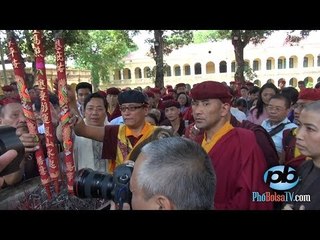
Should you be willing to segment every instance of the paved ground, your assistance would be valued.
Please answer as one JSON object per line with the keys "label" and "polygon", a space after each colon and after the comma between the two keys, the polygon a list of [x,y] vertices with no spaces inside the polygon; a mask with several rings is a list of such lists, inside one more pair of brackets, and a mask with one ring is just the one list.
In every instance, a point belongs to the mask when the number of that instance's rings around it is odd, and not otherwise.
{"label": "paved ground", "polygon": [[103,199],[81,199],[77,197],[68,194],[66,186],[61,182],[60,185],[61,190],[58,195],[54,193],[52,199],[48,200],[45,190],[42,186],[40,182],[39,177],[32,179],[27,181],[15,187],[5,189],[0,191],[0,210],[67,210],[97,210],[103,208],[107,201]]}

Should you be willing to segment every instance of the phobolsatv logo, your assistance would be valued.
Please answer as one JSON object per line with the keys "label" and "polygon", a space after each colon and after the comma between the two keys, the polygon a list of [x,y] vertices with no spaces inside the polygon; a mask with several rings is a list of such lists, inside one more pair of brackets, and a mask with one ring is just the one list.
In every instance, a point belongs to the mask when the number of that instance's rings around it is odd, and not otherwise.
{"label": "phobolsatv logo", "polygon": [[252,192],[252,201],[255,202],[282,202],[280,203],[287,202],[311,202],[311,198],[310,194],[296,194],[295,192],[285,191],[293,188],[299,183],[300,179],[295,169],[291,167],[282,165],[278,165],[270,168],[264,173],[263,178],[265,183],[272,189],[277,191],[266,192],[262,193],[258,192]]}
{"label": "phobolsatv logo", "polygon": [[288,190],[296,186],[298,183],[300,179],[298,175],[297,174],[295,169],[291,167],[283,165],[279,165],[270,168],[265,172],[263,177],[265,182],[271,189],[283,191]]}

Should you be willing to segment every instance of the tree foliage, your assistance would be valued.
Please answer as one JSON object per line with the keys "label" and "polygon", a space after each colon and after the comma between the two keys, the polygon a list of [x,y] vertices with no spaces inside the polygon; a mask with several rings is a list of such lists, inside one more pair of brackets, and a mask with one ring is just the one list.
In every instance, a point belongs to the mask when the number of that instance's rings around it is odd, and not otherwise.
{"label": "tree foliage", "polygon": [[[96,89],[99,85],[100,81],[106,82],[109,78],[109,74],[114,68],[118,68],[122,66],[122,58],[132,50],[136,49],[136,45],[131,41],[131,36],[137,33],[135,31],[115,30],[43,30],[44,42],[44,46],[46,54],[46,62],[55,64],[55,53],[54,46],[56,34],[61,32],[65,43],[65,55],[68,60],[74,60],[76,67],[91,70],[92,76],[92,82]],[[33,62],[34,70],[35,73],[34,54],[32,40],[32,30],[15,30],[13,31],[20,49],[24,57],[28,61]]]}
{"label": "tree foliage", "polygon": [[287,32],[287,37],[286,35],[285,43],[291,46],[296,45],[298,45],[300,41],[308,37],[310,33],[313,30],[302,30],[298,31],[294,30],[289,31],[291,32]]}
{"label": "tree foliage", "polygon": [[[62,30],[62,36],[64,40],[66,48],[65,53],[66,56],[70,56],[74,53],[72,47],[76,44],[83,44],[89,39],[88,31],[84,30]],[[26,57],[30,61],[34,60],[34,55],[32,41],[32,30],[13,30],[16,37],[17,42],[21,51]],[[55,40],[55,35],[58,30],[43,30],[44,41],[44,45],[46,56],[55,56],[54,48]]]}
{"label": "tree foliage", "polygon": [[194,36],[194,43],[198,44],[201,43],[205,43],[211,41],[216,41],[218,38],[218,31],[216,30],[198,30],[200,31],[195,31]]}
{"label": "tree foliage", "polygon": [[208,36],[207,40],[211,41],[215,41],[223,39],[227,39],[231,40],[234,47],[235,56],[236,64],[235,81],[241,84],[245,84],[245,79],[244,75],[246,68],[244,58],[244,48],[251,42],[256,45],[264,42],[269,35],[274,31],[272,30],[212,30],[210,34],[210,30],[205,34]]}
{"label": "tree foliage", "polygon": [[124,30],[93,30],[88,32],[89,38],[85,43],[79,44],[75,44],[72,56],[76,64],[76,66],[88,69],[90,69],[92,74],[92,81],[95,88],[99,86],[100,81],[105,82],[109,82],[109,74],[114,71],[114,69],[122,68],[123,64],[122,59],[130,52],[138,48],[133,42],[131,38],[132,34],[128,31]]}

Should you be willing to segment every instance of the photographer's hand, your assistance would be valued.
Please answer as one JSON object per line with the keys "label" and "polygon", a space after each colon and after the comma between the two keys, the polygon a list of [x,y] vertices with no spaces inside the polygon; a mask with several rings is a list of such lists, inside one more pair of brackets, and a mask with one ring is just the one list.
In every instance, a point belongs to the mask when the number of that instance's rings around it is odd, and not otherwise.
{"label": "photographer's hand", "polygon": [[115,206],[117,205],[112,201],[110,201],[110,206],[111,204],[110,210],[131,210],[130,205],[127,203],[123,203],[123,205],[122,209],[119,209],[119,206]]}
{"label": "photographer's hand", "polygon": [[23,133],[29,133],[28,126],[27,128],[27,123],[24,121],[20,121],[17,126],[16,129],[16,133],[19,138]]}
{"label": "photographer's hand", "polygon": [[70,116],[69,123],[72,128],[73,128],[77,127],[79,123],[85,124],[81,116],[80,115],[79,111],[78,111],[73,108],[71,108],[70,111]]}
{"label": "photographer's hand", "polygon": [[72,88],[71,85],[68,84],[67,87],[67,93],[69,105],[70,108],[77,108],[76,92],[75,89]]}
{"label": "photographer's hand", "polygon": [[284,210],[293,210],[293,204],[285,204],[283,208],[281,209]]}
{"label": "photographer's hand", "polygon": [[0,172],[12,161],[16,158],[18,154],[16,150],[12,149],[10,150],[9,150],[0,156]]}
{"label": "photographer's hand", "polygon": [[28,133],[23,133],[19,138],[22,143],[23,144],[25,148],[25,152],[33,152],[39,149],[38,145],[39,141],[39,137],[37,135]]}
{"label": "photographer's hand", "polygon": [[16,133],[25,148],[25,152],[33,152],[39,149],[38,145],[39,139],[38,135],[29,133],[27,125],[25,121],[22,121],[21,123],[20,121],[16,129]]}
{"label": "photographer's hand", "polygon": [[293,208],[293,204],[287,204],[281,209],[284,210],[305,210],[305,206],[304,205],[300,205],[299,209],[295,209]]}

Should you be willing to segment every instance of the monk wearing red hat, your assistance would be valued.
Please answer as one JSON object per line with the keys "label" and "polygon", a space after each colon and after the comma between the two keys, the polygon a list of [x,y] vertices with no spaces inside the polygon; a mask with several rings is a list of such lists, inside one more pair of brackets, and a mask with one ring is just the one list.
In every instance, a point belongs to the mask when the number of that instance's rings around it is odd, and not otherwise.
{"label": "monk wearing red hat", "polygon": [[178,101],[174,100],[166,100],[168,101],[164,101],[166,119],[161,122],[160,125],[167,126],[171,126],[175,135],[179,135],[180,136],[184,135],[185,129],[185,123],[182,118],[180,111],[180,104]]}
{"label": "monk wearing red hat", "polygon": [[[296,146],[296,141],[297,127],[292,129],[284,130],[283,135],[283,150],[281,162],[284,162],[284,164],[296,168],[300,166],[306,159],[306,157],[300,153],[299,149]],[[300,114],[305,105],[316,101],[320,99],[320,89],[305,88],[300,91],[298,99],[295,105],[293,105],[294,111],[294,122],[299,123]]]}
{"label": "monk wearing red hat", "polygon": [[285,88],[286,83],[285,79],[281,78],[282,79],[279,79],[278,83],[278,87],[281,91],[284,87]]}
{"label": "monk wearing red hat", "polygon": [[164,120],[165,116],[164,111],[164,107],[163,102],[161,98],[161,92],[160,88],[150,88],[150,90],[154,95],[154,103],[153,107],[157,109],[161,112],[160,122],[162,122]]}
{"label": "monk wearing red hat", "polygon": [[2,87],[3,93],[5,97],[9,97],[13,96],[14,92],[14,88],[13,87],[9,85],[6,85]]}
{"label": "monk wearing red hat", "polygon": [[219,82],[210,81],[206,81],[196,85],[191,91],[192,103],[192,109],[196,127],[204,131],[195,140],[204,148],[211,158],[217,177],[217,182],[215,200],[215,209],[220,210],[270,210],[274,208],[272,202],[258,202],[253,200],[251,195],[255,192],[263,193],[271,191],[263,181],[263,175],[267,168],[265,157],[257,143],[254,133],[246,129],[234,127],[229,123],[230,105],[232,97],[228,88]]}
{"label": "monk wearing red hat", "polygon": [[106,94],[107,94],[106,98],[107,102],[107,117],[109,122],[114,119],[121,116],[121,112],[119,108],[118,99],[118,95],[120,94],[120,90],[117,88],[113,87],[106,89]]}
{"label": "monk wearing red hat", "polygon": [[154,107],[160,110],[163,110],[164,108],[161,98],[161,92],[160,88],[150,88],[150,90],[154,95]]}
{"label": "monk wearing red hat", "polygon": [[153,92],[149,91],[145,91],[144,93],[148,96],[148,101],[149,109],[155,108],[155,96]]}
{"label": "monk wearing red hat", "polygon": [[186,93],[187,92],[186,85],[185,83],[178,83],[177,85],[176,83],[175,89],[177,94],[181,93],[179,92],[183,92]]}
{"label": "monk wearing red hat", "polygon": [[171,95],[166,95],[165,96],[164,95],[162,99],[164,102],[170,100],[174,100],[174,97]]}
{"label": "monk wearing red hat", "polygon": [[176,90],[172,89],[168,89],[168,95],[172,96],[174,100],[175,98],[176,100],[177,96]]}

